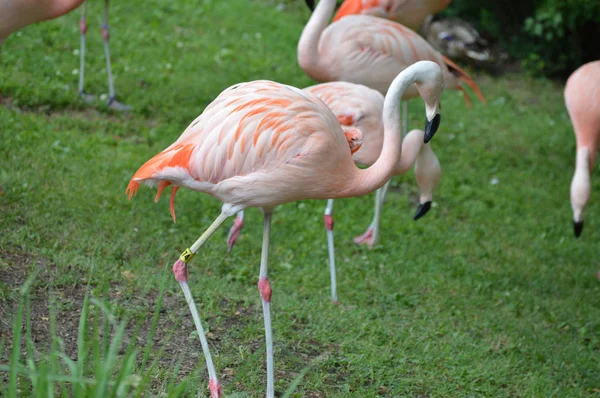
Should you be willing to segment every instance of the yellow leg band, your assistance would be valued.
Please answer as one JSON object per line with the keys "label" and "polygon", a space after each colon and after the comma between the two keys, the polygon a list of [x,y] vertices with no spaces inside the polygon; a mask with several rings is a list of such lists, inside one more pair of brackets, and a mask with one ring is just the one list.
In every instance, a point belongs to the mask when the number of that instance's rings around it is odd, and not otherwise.
{"label": "yellow leg band", "polygon": [[180,260],[187,264],[194,256],[195,254],[189,249],[191,248],[186,248],[180,256]]}

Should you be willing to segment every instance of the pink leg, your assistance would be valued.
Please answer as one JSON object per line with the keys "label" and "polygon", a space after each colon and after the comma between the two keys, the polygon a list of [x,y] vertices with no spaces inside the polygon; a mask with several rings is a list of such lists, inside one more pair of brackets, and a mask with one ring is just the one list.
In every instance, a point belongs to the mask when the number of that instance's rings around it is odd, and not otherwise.
{"label": "pink leg", "polygon": [[104,20],[102,26],[102,34],[104,42],[105,54],[107,65],[107,69],[109,92],[109,98],[106,104],[112,109],[120,111],[125,111],[132,110],[130,106],[123,104],[116,100],[113,80],[112,73],[110,52],[109,43],[110,38],[109,31],[108,19],[109,9],[109,0],[105,0],[105,5]]}
{"label": "pink leg", "polygon": [[273,345],[270,306],[272,291],[268,278],[268,256],[270,235],[271,213],[265,211],[264,216],[264,224],[263,241],[261,257],[261,262],[258,286],[259,291],[263,308],[264,321],[265,327],[266,352],[267,356],[267,398],[274,398],[274,373],[273,350]]}
{"label": "pink leg", "polygon": [[379,235],[379,229],[380,217],[381,211],[385,197],[390,181],[388,181],[384,186],[376,191],[375,206],[375,212],[374,217],[370,225],[366,231],[361,235],[354,238],[354,242],[357,244],[367,244],[368,247],[371,248],[378,243]]}
{"label": "pink leg", "polygon": [[244,225],[244,212],[242,209],[237,215],[235,221],[233,225],[230,229],[228,235],[227,241],[228,247],[228,253],[230,252],[235,244]]}
{"label": "pink leg", "polygon": [[228,217],[222,213],[189,249],[185,250],[180,257],[174,264],[173,271],[176,279],[180,285],[190,309],[201,343],[206,362],[209,375],[209,389],[211,392],[211,398],[218,398],[222,397],[222,387],[220,386],[210,352],[207,339],[203,328],[197,308],[194,301],[188,284],[187,271],[187,264],[193,257],[202,245]]}
{"label": "pink leg", "polygon": [[86,11],[87,3],[83,2],[82,11],[81,17],[79,22],[79,26],[81,34],[80,41],[80,58],[79,81],[79,87],[78,89],[79,93],[85,102],[89,103],[94,100],[94,96],[85,93],[84,89],[85,67],[86,40],[87,29],[86,16]]}

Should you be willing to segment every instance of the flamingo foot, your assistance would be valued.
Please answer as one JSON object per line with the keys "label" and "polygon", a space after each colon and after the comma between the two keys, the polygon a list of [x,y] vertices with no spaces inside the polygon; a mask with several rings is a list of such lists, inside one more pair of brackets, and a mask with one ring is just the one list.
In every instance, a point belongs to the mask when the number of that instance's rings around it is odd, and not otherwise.
{"label": "flamingo foot", "polygon": [[94,103],[96,99],[96,96],[89,94],[88,94],[83,91],[81,91],[79,92],[80,96],[85,103],[90,104]]}
{"label": "flamingo foot", "polygon": [[363,234],[358,236],[354,238],[354,242],[357,244],[362,245],[360,244],[365,244],[370,248],[372,248],[374,244],[374,229],[371,225]]}
{"label": "flamingo foot", "polygon": [[230,253],[237,240],[242,229],[244,225],[244,223],[243,218],[237,216],[233,225],[230,229],[228,235],[227,241],[228,249],[228,253]]}
{"label": "flamingo foot", "polygon": [[110,109],[122,112],[126,112],[131,110],[133,108],[130,106],[122,103],[118,101],[113,97],[108,100],[107,105]]}
{"label": "flamingo foot", "polygon": [[217,380],[211,379],[209,382],[209,389],[211,393],[211,398],[221,398],[223,395],[222,387]]}

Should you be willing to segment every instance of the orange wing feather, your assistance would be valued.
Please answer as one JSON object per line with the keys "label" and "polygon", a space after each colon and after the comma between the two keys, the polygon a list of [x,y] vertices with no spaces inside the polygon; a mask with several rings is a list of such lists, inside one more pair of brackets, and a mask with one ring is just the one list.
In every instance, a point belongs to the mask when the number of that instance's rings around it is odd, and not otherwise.
{"label": "orange wing feather", "polygon": [[[442,56],[443,59],[450,72],[458,76],[459,80],[463,82],[473,89],[480,100],[485,106],[486,100],[482,93],[480,89],[471,77],[461,68],[448,58],[444,56]],[[468,106],[471,107],[471,102],[465,90],[463,88],[458,90],[462,91]]]}

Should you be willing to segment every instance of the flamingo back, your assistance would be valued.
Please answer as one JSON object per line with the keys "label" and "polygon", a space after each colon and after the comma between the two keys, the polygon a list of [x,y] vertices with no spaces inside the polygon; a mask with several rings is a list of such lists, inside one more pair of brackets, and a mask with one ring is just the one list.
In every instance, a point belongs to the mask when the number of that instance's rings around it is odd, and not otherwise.
{"label": "flamingo back", "polygon": [[[332,74],[331,80],[340,80],[363,84],[385,94],[394,78],[403,70],[418,61],[427,60],[437,63],[444,73],[445,88],[461,90],[465,96],[468,105],[470,101],[460,85],[461,81],[473,88],[481,101],[485,103],[483,96],[475,83],[467,73],[432,47],[429,43],[415,32],[400,24],[381,18],[364,15],[350,15],[328,26],[323,33],[319,45],[319,51]],[[409,99],[420,95],[413,85],[403,94],[403,99]]]}

